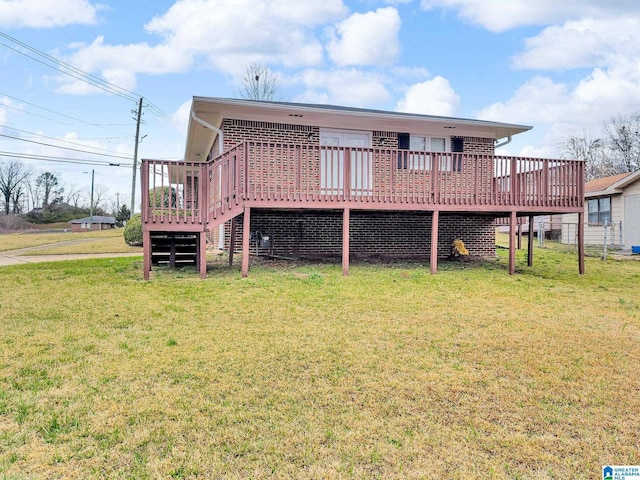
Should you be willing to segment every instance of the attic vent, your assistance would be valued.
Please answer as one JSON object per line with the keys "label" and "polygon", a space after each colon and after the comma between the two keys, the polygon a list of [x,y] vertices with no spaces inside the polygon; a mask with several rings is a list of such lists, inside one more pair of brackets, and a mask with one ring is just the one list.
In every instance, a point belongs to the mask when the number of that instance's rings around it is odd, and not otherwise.
{"label": "attic vent", "polygon": [[448,126],[444,126],[443,128],[448,129],[455,129],[456,127],[457,126],[446,125]]}
{"label": "attic vent", "polygon": [[288,115],[291,117],[302,117],[305,115],[301,114],[297,114],[291,113]]}

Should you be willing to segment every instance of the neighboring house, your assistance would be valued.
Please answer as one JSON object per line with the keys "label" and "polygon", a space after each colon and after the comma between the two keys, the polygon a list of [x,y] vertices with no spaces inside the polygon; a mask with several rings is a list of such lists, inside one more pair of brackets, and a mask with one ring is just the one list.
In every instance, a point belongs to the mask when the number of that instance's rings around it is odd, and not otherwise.
{"label": "neighboring house", "polygon": [[[626,250],[630,250],[632,246],[640,246],[640,170],[592,180],[585,184],[585,194],[584,241],[586,245],[603,246],[606,231],[607,245]],[[562,215],[561,223],[566,227],[562,229],[561,243],[575,243],[578,220],[577,215],[573,214]]]}
{"label": "neighboring house", "polygon": [[[504,123],[322,105],[197,97],[193,100],[184,161],[143,160],[141,173],[145,279],[154,263],[178,264],[181,243],[194,239],[194,260],[203,277],[206,272],[206,240],[208,231],[218,245],[228,250],[231,263],[235,248],[242,247],[242,275],[247,276],[250,253],[267,250],[274,255],[304,257],[342,257],[343,271],[348,274],[349,258],[370,256],[426,258],[430,261],[432,273],[436,273],[438,259],[450,256],[452,240],[461,238],[472,255],[495,257],[495,219],[507,216],[513,225],[519,216],[584,212],[583,195],[584,162],[573,160],[553,160],[495,156],[495,149],[531,127]],[[515,246],[509,251],[509,273],[515,272]],[[515,242],[515,226],[510,229],[511,245]],[[578,268],[583,271],[582,250]]]}
{"label": "neighboring house", "polygon": [[103,230],[116,228],[116,220],[114,217],[106,216],[101,216],[93,215],[95,216],[70,221],[73,232],[83,232],[93,230]]}

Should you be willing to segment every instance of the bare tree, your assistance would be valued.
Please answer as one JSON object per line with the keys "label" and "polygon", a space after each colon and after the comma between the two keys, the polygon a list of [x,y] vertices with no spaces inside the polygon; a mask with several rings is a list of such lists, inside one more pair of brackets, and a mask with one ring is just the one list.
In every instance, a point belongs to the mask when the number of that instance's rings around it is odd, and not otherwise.
{"label": "bare tree", "polygon": [[613,155],[613,160],[619,173],[635,171],[640,168],[640,110],[626,117],[619,116],[612,119],[609,123],[604,125],[604,129],[606,133],[609,146]]}
{"label": "bare tree", "polygon": [[94,210],[102,209],[101,205],[106,199],[109,190],[106,186],[96,184],[94,188],[94,195],[93,202]]}
{"label": "bare tree", "polygon": [[268,66],[252,63],[246,66],[246,72],[242,83],[243,89],[240,94],[241,98],[257,100],[265,100],[269,101],[276,100],[280,86],[277,74],[273,74],[270,70]]}
{"label": "bare tree", "polygon": [[593,138],[587,132],[581,135],[573,134],[564,139],[561,144],[562,157],[576,159],[585,161],[585,179],[586,181],[605,176],[613,175],[612,171],[612,167],[606,159],[605,149],[606,149],[604,142],[599,138]]}
{"label": "bare tree", "polygon": [[65,203],[72,206],[77,208],[79,204],[80,199],[82,192],[74,185],[70,185],[66,190],[65,199]]}
{"label": "bare tree", "polygon": [[568,135],[561,143],[562,156],[586,161],[586,181],[598,178],[634,171],[640,169],[640,110],[633,114],[626,117],[618,116],[603,125],[602,138],[594,138],[588,133]]}
{"label": "bare tree", "polygon": [[60,184],[58,179],[52,172],[45,172],[36,178],[36,185],[42,188],[42,206],[44,210],[51,206],[60,203],[62,200],[62,193],[64,192],[64,188]]}
{"label": "bare tree", "polygon": [[42,188],[35,179],[33,174],[31,174],[26,178],[27,192],[28,193],[27,197],[31,202],[31,207],[27,206],[27,210],[35,209],[41,207],[42,195]]}
{"label": "bare tree", "polygon": [[12,213],[16,215],[23,213],[24,207],[25,206],[26,188],[25,182],[21,182],[14,190],[11,197],[12,207]]}
{"label": "bare tree", "polygon": [[3,208],[4,214],[15,213],[20,209],[20,204],[24,191],[24,184],[29,174],[28,170],[24,166],[19,160],[10,160],[5,163],[0,163],[0,192],[4,200]]}

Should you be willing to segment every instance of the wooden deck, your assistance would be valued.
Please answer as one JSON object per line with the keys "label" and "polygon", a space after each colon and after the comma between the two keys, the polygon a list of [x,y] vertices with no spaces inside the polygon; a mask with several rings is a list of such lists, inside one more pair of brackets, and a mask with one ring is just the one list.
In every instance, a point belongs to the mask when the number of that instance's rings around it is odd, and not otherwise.
{"label": "wooden deck", "polygon": [[152,229],[195,230],[220,224],[242,212],[243,207],[284,208],[397,210],[417,210],[494,213],[498,216],[508,216],[513,210],[523,215],[583,211],[584,161],[540,159],[454,153],[420,152],[379,148],[350,148],[246,142],[238,145],[206,164],[145,160],[142,167],[143,223]]}
{"label": "wooden deck", "polygon": [[[204,244],[204,233],[244,213],[244,223],[248,222],[251,208],[288,209],[342,209],[347,234],[350,210],[433,211],[436,228],[431,237],[437,238],[437,220],[440,212],[473,213],[509,218],[511,224],[510,237],[514,244],[516,217],[558,213],[578,213],[582,218],[584,210],[584,162],[575,160],[527,158],[478,154],[411,151],[386,148],[352,148],[252,142],[243,142],[214,159],[202,163],[144,160],[141,173],[143,230],[147,239],[154,232],[199,232],[201,250]],[[243,276],[248,268],[248,236],[243,246]],[[510,273],[515,272],[515,251],[510,251]],[[435,274],[435,253],[431,252],[432,270]],[[348,258],[348,234],[344,250]],[[581,256],[580,271],[585,270]]]}

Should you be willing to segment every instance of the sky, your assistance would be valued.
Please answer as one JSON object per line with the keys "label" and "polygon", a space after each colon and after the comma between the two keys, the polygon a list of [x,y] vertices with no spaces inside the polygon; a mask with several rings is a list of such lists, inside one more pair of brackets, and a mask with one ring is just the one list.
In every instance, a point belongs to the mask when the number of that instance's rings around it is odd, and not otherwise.
{"label": "sky", "polygon": [[[516,136],[498,154],[554,158],[561,156],[561,142],[569,135],[600,136],[603,122],[635,112],[640,106],[640,2],[634,0],[139,0],[0,0],[0,163],[17,157],[36,172],[54,172],[66,187],[89,195],[92,169],[96,186],[107,201],[130,204],[137,98],[144,97],[138,158],[181,159],[184,153],[189,109],[192,96],[239,97],[248,63],[266,64],[279,81],[279,100],[339,105],[506,122],[533,126],[533,130]],[[37,155],[48,159],[24,158]]]}

